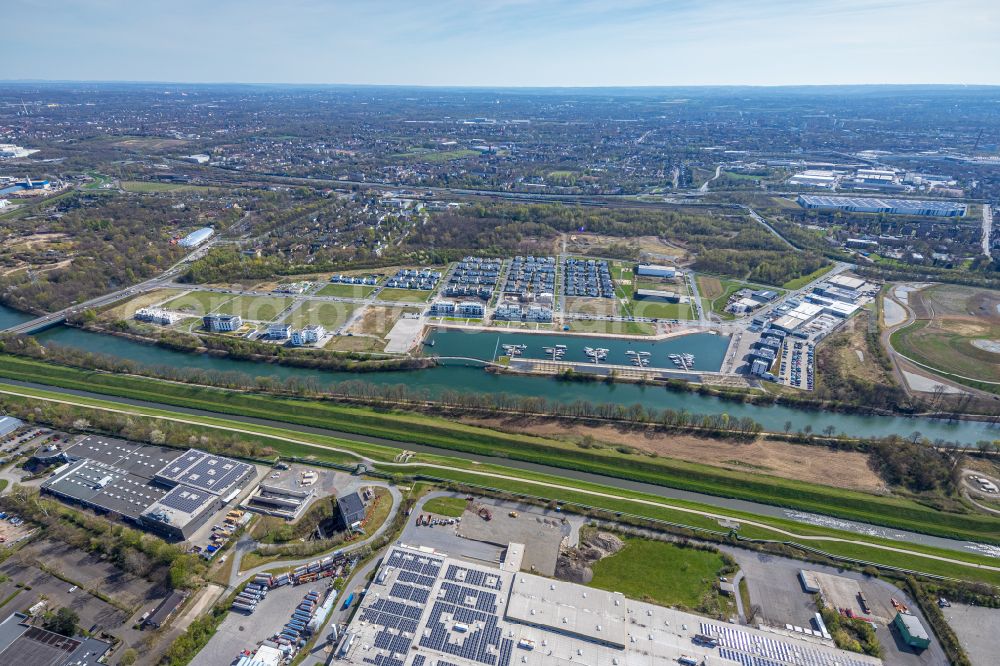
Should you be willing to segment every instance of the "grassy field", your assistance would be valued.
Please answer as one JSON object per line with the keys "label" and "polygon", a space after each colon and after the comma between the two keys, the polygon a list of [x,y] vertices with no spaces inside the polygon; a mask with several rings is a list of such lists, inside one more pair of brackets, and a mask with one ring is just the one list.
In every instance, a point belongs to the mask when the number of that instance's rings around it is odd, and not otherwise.
{"label": "grassy field", "polygon": [[127,319],[133,316],[136,310],[156,304],[171,298],[179,293],[177,290],[167,289],[158,289],[153,291],[144,293],[126,301],[115,305],[102,312],[102,316],[106,318],[116,320]]}
{"label": "grassy field", "polygon": [[[890,343],[897,352],[944,373],[951,373],[951,378],[995,393],[1000,391],[1000,386],[986,384],[981,382],[1000,382],[1000,355],[978,346],[1000,341],[1000,292],[953,285],[939,285],[910,294],[910,302],[917,318],[913,324],[892,334]],[[962,381],[956,374],[969,379]]]}
{"label": "grassy field", "polygon": [[614,316],[618,314],[619,301],[614,298],[565,297],[565,308],[567,312],[592,315],[609,316]]}
{"label": "grassy field", "polygon": [[319,296],[324,296],[350,298],[364,298],[370,295],[375,288],[374,286],[366,285],[332,284],[326,284],[315,294]]}
{"label": "grassy field", "polygon": [[423,505],[423,509],[428,512],[447,517],[461,517],[469,503],[464,498],[458,497],[438,497],[429,500]]}
{"label": "grassy field", "polygon": [[289,297],[265,296],[235,296],[216,308],[215,312],[222,314],[239,314],[244,320],[269,322],[273,320],[286,308],[293,303],[293,299]]}
{"label": "grassy field", "polygon": [[635,300],[630,305],[632,316],[650,318],[686,320],[690,320],[695,318],[693,303],[672,303],[642,300]]}
{"label": "grassy field", "polygon": [[123,189],[130,192],[143,193],[157,193],[198,190],[206,190],[210,188],[193,185],[138,181],[122,181],[121,185]]}
{"label": "grassy field", "polygon": [[584,333],[653,336],[656,332],[653,324],[641,322],[586,320],[574,320],[569,322],[570,331]]}
{"label": "grassy field", "polygon": [[[657,496],[525,470],[512,470],[499,466],[428,454],[419,454],[416,462],[400,470],[409,475],[421,475],[463,483],[482,484],[520,494],[528,493],[548,499],[599,506],[605,509],[714,530],[721,529],[713,513],[721,511],[726,518],[741,523],[740,532],[743,537],[788,540],[790,535],[779,530],[794,532],[793,540],[812,539],[808,543],[829,553],[941,575],[999,584],[1000,572],[969,565],[997,566],[995,558],[920,545],[902,544],[886,539],[858,535],[822,527],[816,527],[781,518],[771,518],[734,510],[722,510],[694,502],[666,499]],[[377,460],[391,459],[400,450],[330,436],[235,421],[224,418],[185,414],[179,418],[190,424],[203,424],[207,428],[233,428],[245,433],[248,440],[265,442],[284,456],[309,456],[343,462],[345,454],[326,448],[337,447],[353,450]],[[125,409],[131,414],[176,420],[179,416],[169,409],[129,406],[93,398],[63,395],[38,389],[17,387],[4,390],[9,394],[12,390],[22,397],[6,396],[29,405],[45,399],[71,403],[85,415],[87,407]],[[6,368],[9,357],[0,357],[0,368]],[[890,516],[895,510],[884,506],[883,515]],[[955,523],[953,516],[941,516],[947,522]],[[392,463],[380,463],[387,469],[393,469]],[[433,467],[421,467],[421,463],[434,463]],[[506,476],[482,476],[485,474],[501,474]],[[427,419],[417,415],[415,421]],[[901,547],[910,552],[897,552]]]}
{"label": "grassy field", "polygon": [[812,273],[789,281],[780,286],[784,289],[790,291],[799,289],[829,272],[835,266],[831,265],[823,267]]}
{"label": "grassy field", "polygon": [[198,291],[193,291],[169,301],[162,306],[168,309],[174,310],[197,316],[203,315],[213,311],[218,308],[231,298],[229,295],[210,292]]}
{"label": "grassy field", "polygon": [[953,538],[1000,543],[1000,518],[978,514],[945,514],[915,500],[869,494],[756,473],[729,470],[667,458],[655,458],[611,449],[582,449],[574,443],[521,434],[506,433],[414,413],[343,406],[332,402],[287,399],[169,383],[135,377],[83,371],[0,355],[0,376],[15,378],[29,377],[37,382],[177,406],[259,418],[388,439],[405,443],[421,443],[442,449],[497,456],[711,494],[742,499]]}
{"label": "grassy field", "polygon": [[416,150],[406,153],[401,153],[394,156],[401,159],[414,160],[432,163],[441,163],[453,160],[462,159],[478,155],[478,151],[466,149],[458,149],[454,150],[441,151],[423,150]]}
{"label": "grassy field", "polygon": [[678,544],[629,537],[625,539],[625,546],[618,553],[598,561],[592,567],[594,576],[589,586],[614,592],[620,592],[628,597],[665,606],[679,606],[689,609],[695,609],[702,605],[706,597],[719,597],[715,584],[725,564],[720,553],[679,546]]}
{"label": "grassy field", "polygon": [[400,289],[391,288],[382,290],[377,297],[377,300],[387,301],[420,303],[428,300],[433,292],[433,290],[422,290]]}
{"label": "grassy field", "polygon": [[342,326],[360,305],[352,303],[307,300],[291,311],[284,321],[294,328],[301,328],[307,325],[320,324],[328,330],[334,330]]}

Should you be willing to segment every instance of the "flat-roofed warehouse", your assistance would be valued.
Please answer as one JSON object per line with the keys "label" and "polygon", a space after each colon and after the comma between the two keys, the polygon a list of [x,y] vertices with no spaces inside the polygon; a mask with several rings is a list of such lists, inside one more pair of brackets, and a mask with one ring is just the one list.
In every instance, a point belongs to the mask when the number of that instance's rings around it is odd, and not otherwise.
{"label": "flat-roofed warehouse", "polygon": [[960,217],[965,215],[967,210],[966,204],[953,202],[924,200],[889,198],[831,196],[821,195],[799,195],[798,200],[799,205],[808,209],[833,209],[853,212],[899,214],[926,216]]}
{"label": "flat-roofed warehouse", "polygon": [[839,650],[820,638],[732,625],[681,611],[627,599],[623,595],[520,572],[523,545],[511,543],[500,566],[462,560],[429,549],[397,545],[390,548],[335,651],[335,660],[358,666],[564,666],[575,663],[590,666],[647,666],[676,663],[683,657],[718,666],[754,665],[867,666],[883,663],[878,659]]}
{"label": "flat-roofed warehouse", "polygon": [[133,522],[173,539],[186,539],[219,508],[232,499],[247,482],[256,476],[252,465],[194,450],[183,451],[162,447],[145,445],[116,439],[89,436],[63,451],[68,462],[56,469],[40,489],[65,501],[81,504],[98,512]]}

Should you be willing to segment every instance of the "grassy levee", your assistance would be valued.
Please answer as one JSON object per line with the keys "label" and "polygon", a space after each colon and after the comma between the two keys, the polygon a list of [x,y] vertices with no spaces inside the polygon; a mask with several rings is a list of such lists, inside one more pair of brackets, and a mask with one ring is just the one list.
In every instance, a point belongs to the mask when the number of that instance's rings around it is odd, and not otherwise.
{"label": "grassy levee", "polygon": [[[415,413],[339,405],[329,401],[291,399],[173,383],[138,377],[87,371],[30,360],[0,355],[0,376],[169,405],[271,420],[399,441],[402,448],[412,442],[444,449],[511,459],[785,507],[951,538],[1000,543],[1000,518],[978,514],[947,514],[906,499],[890,498],[760,474],[727,470],[679,460],[619,452],[614,449],[583,449],[571,443],[465,425]],[[332,438],[331,446],[343,446],[380,460],[391,460],[396,452],[385,447]]]}
{"label": "grassy levee", "polygon": [[[977,564],[1000,568],[1000,561],[991,557],[890,540],[804,524],[790,520],[760,516],[730,509],[719,509],[681,500],[665,499],[658,496],[539,474],[514,472],[527,478],[503,479],[483,475],[477,472],[496,471],[491,468],[466,471],[436,467],[418,468],[407,469],[407,473],[430,479],[439,479],[602,509],[639,517],[725,533],[727,529],[715,518],[697,513],[706,512],[741,521],[739,533],[744,538],[798,543],[834,555],[946,577],[1000,585],[1000,571],[976,568]],[[612,494],[616,497],[599,497],[594,492]],[[512,471],[501,468],[497,473],[510,475]],[[890,549],[901,549],[912,552],[902,553]],[[937,558],[958,560],[950,563]],[[573,489],[562,487],[571,484]]]}
{"label": "grassy levee", "polygon": [[[718,508],[696,502],[663,498],[657,495],[565,478],[559,475],[524,470],[431,454],[420,454],[416,463],[376,463],[382,471],[401,474],[401,478],[436,479],[503,490],[509,492],[582,505],[719,532],[727,531],[719,523],[720,518],[739,521],[741,535],[748,538],[798,542],[837,555],[946,577],[1000,584],[1000,572],[985,567],[1000,569],[998,559],[971,553],[904,543],[735,510]],[[85,409],[111,409],[135,415],[176,420],[249,433],[254,436],[273,438],[275,450],[282,455],[300,456],[305,453],[316,458],[341,462],[344,454],[330,449],[368,448],[367,444],[277,427],[245,423],[221,417],[194,416],[165,409],[132,406],[108,400],[65,395],[44,389],[11,387],[3,390],[25,402],[47,400],[78,406],[85,414]]]}

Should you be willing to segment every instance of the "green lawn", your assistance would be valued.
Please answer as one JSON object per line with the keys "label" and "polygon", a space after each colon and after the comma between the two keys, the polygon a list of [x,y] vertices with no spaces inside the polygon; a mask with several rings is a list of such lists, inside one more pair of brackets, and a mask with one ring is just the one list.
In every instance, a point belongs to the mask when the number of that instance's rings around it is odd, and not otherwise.
{"label": "green lawn", "polygon": [[665,606],[681,606],[691,609],[697,608],[706,595],[717,595],[715,584],[725,564],[720,553],[685,547],[672,543],[627,537],[625,541],[625,547],[616,554],[598,561],[592,568],[594,576],[589,586],[614,592],[620,592],[633,599],[643,600]]}
{"label": "green lawn", "polygon": [[263,296],[235,296],[218,307],[215,312],[222,314],[239,314],[244,320],[269,322],[274,319],[295,300],[289,297]]}
{"label": "green lawn", "polygon": [[362,306],[354,303],[311,301],[306,301],[290,313],[284,321],[294,328],[301,328],[307,325],[320,324],[328,330],[333,330],[343,325],[357,308]]}
{"label": "green lawn", "polygon": [[328,284],[322,287],[315,295],[321,296],[342,297],[349,298],[363,298],[369,296],[375,288],[374,286],[364,285],[338,284]]}
{"label": "green lawn", "polygon": [[198,189],[212,189],[194,185],[138,181],[123,181],[121,185],[123,189],[130,192],[145,193],[156,193],[182,191],[188,191]]}
{"label": "green lawn", "polygon": [[464,498],[458,497],[438,497],[427,501],[422,508],[428,512],[447,517],[461,517],[465,510],[468,503]]}
{"label": "green lawn", "polygon": [[382,290],[377,297],[377,300],[399,302],[426,302],[430,297],[434,290],[418,290],[404,289],[388,288]]}
{"label": "green lawn", "polygon": [[[350,412],[349,423],[389,426],[399,419],[409,433],[407,441],[425,441],[433,422],[466,433],[462,440],[469,443],[482,438],[483,429],[415,414],[344,408],[337,404],[256,398],[245,394],[156,382],[128,376],[86,372],[0,355],[0,374],[100,392],[107,381],[117,386],[113,391],[136,398],[276,419],[276,413],[247,407],[273,402],[284,405],[278,419],[297,421],[312,408],[327,414],[320,420],[304,419],[311,425],[342,427],[335,415]],[[477,464],[455,458],[423,453],[417,459],[437,467],[406,467],[406,473],[482,485],[564,501],[601,506],[611,511],[628,512],[677,523],[717,530],[720,526],[714,519],[684,509],[720,511],[694,502],[666,500],[661,497],[522,470],[513,471],[497,465]],[[759,525],[742,524],[741,536],[782,540],[789,538],[770,528],[774,527],[821,538],[809,544],[830,553],[942,575],[999,583],[1000,573],[941,560],[945,557],[963,562],[995,566],[997,560],[984,556],[842,532],[781,519],[728,510],[723,513],[736,521],[755,520]],[[391,460],[400,450],[331,436],[258,425],[249,426],[223,417],[183,416],[186,422],[212,427],[237,427],[246,439],[273,447],[283,455],[301,456],[310,455],[346,463],[345,455],[325,447],[347,448],[378,460]],[[865,505],[880,513],[882,525],[895,522],[908,513],[911,525],[914,511],[935,517],[953,533],[971,528],[970,521],[978,523],[974,530],[986,540],[995,521],[985,516],[947,515],[916,506],[914,502],[828,488],[835,493],[824,500],[827,507],[838,507],[847,496],[865,496]],[[82,405],[111,407],[162,418],[177,418],[177,414],[169,409],[129,406],[117,402],[86,397],[68,397],[33,388],[18,387],[5,390],[32,397],[6,397],[29,406],[39,399],[56,399]],[[798,495],[807,495],[824,487],[765,477],[760,480],[781,493],[781,484],[790,483],[798,488]],[[529,449],[540,438],[493,433],[494,439],[515,438]],[[915,551],[910,554],[875,548],[867,544],[880,544]],[[674,462],[688,469],[688,476],[698,476],[700,466]],[[480,476],[476,473],[516,474],[505,478]],[[375,434],[382,428],[362,427],[366,434]],[[141,387],[149,384],[149,390],[124,390],[125,386]],[[221,394],[228,396],[222,404],[210,396]],[[829,541],[827,536],[864,542]],[[629,456],[615,456],[621,465]],[[613,497],[599,496],[594,493],[614,493]],[[313,442],[315,449],[302,442]]]}
{"label": "green lawn", "polygon": [[201,291],[193,291],[162,304],[164,308],[179,311],[198,316],[206,314],[215,310],[231,299],[232,295]]}
{"label": "green lawn", "polygon": [[467,149],[457,149],[455,150],[442,151],[424,150],[416,150],[406,153],[402,153],[392,156],[397,158],[421,161],[432,163],[440,163],[458,159],[463,159],[480,154],[476,151]]}
{"label": "green lawn", "polygon": [[653,324],[643,322],[588,320],[573,320],[569,323],[570,331],[586,333],[630,335],[645,335],[650,336],[655,335],[655,328]]}
{"label": "green lawn", "polygon": [[671,303],[648,300],[635,300],[630,305],[632,316],[652,318],[687,320],[694,319],[694,308],[692,303]]}
{"label": "green lawn", "polygon": [[783,289],[791,291],[799,289],[822,276],[834,268],[833,264],[823,267],[812,273],[789,281],[781,285]]}

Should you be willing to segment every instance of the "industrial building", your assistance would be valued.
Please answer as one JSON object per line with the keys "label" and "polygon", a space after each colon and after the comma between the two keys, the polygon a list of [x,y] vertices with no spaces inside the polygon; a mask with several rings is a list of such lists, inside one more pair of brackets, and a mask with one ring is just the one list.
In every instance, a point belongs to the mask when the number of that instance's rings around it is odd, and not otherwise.
{"label": "industrial building", "polygon": [[838,650],[820,637],[736,626],[673,609],[627,599],[624,595],[521,572],[524,545],[510,543],[499,566],[453,558],[430,549],[396,545],[389,550],[334,653],[334,658],[344,664],[386,666],[560,666],[572,663],[593,666],[645,666],[669,663],[788,666],[805,663],[814,666],[868,666],[881,663],[879,659]]}
{"label": "industrial building", "polygon": [[672,291],[645,289],[637,289],[634,295],[636,299],[645,300],[650,300],[673,303],[685,303],[689,302],[689,298]]}
{"label": "industrial building", "polygon": [[635,274],[639,276],[645,276],[663,278],[674,278],[677,274],[677,269],[673,267],[659,265],[645,264],[638,264],[635,269]]}
{"label": "industrial building", "polygon": [[966,215],[967,205],[960,203],[941,201],[861,197],[851,197],[816,195],[799,195],[798,200],[799,205],[807,209],[817,209],[840,210],[852,212],[898,214],[925,216],[960,217]]}
{"label": "industrial building", "polygon": [[212,332],[233,332],[238,330],[243,326],[243,321],[240,315],[216,314],[203,315],[203,325],[205,330]]}
{"label": "industrial building", "polygon": [[7,415],[0,417],[0,437],[6,437],[25,424],[24,422],[14,417]]}
{"label": "industrial building", "polygon": [[907,613],[898,612],[893,621],[893,625],[898,629],[905,643],[910,646],[919,649],[926,649],[930,644],[930,638],[926,630],[916,617]]}
{"label": "industrial building", "polygon": [[206,241],[214,234],[214,229],[210,227],[204,227],[189,234],[179,241],[178,243],[181,247],[190,248],[194,248]]}
{"label": "industrial building", "polygon": [[224,504],[229,502],[256,475],[252,465],[194,450],[183,452],[176,449],[139,444],[122,440],[89,436],[62,451],[63,464],[41,485],[41,490],[62,500],[82,505],[95,511],[134,523],[173,539],[186,539]]}
{"label": "industrial building", "polygon": [[15,612],[9,615],[0,625],[0,663],[12,665],[31,666],[103,666],[105,656],[113,647],[108,642],[88,637],[77,638],[64,636],[33,625],[27,615]]}

